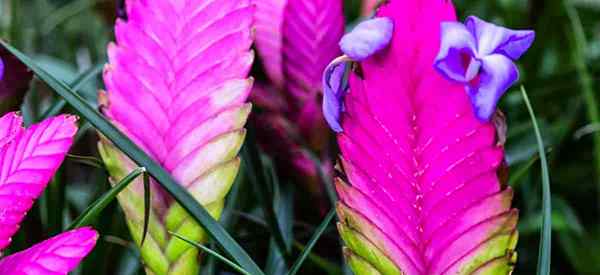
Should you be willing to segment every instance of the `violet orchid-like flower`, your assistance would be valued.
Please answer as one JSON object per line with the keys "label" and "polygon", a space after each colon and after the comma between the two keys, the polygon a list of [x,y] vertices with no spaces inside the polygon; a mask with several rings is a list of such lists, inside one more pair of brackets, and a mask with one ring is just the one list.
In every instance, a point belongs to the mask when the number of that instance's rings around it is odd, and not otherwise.
{"label": "violet orchid-like flower", "polygon": [[519,79],[518,67],[513,63],[527,51],[534,41],[535,33],[529,30],[512,30],[486,22],[474,16],[470,16],[463,25],[458,22],[443,22],[441,26],[441,44],[440,51],[435,61],[435,68],[446,77],[451,80],[464,84],[478,118],[485,121],[489,121],[496,109],[497,104],[502,95]]}
{"label": "violet orchid-like flower", "polygon": [[[63,115],[46,120],[27,129],[22,127],[22,118],[15,113],[9,113],[0,118],[0,177],[0,250],[6,249],[11,242],[11,237],[19,230],[19,225],[34,202],[42,193],[51,178],[59,167],[73,142],[73,138],[77,130],[75,117]],[[0,259],[0,274],[31,275],[65,275],[77,266],[80,261],[92,250],[98,238],[97,232],[88,227],[84,227],[60,234],[35,245],[27,250],[16,253]]]}
{"label": "violet orchid-like flower", "polygon": [[343,100],[348,87],[343,83],[344,79],[344,75],[349,65],[353,61],[362,61],[368,58],[387,47],[392,38],[393,30],[393,21],[389,18],[383,17],[379,17],[363,21],[359,24],[349,33],[343,36],[339,44],[342,51],[345,55],[337,58],[330,63],[323,74],[323,91],[324,95],[322,109],[325,118],[331,129],[338,133],[343,131],[340,122],[341,113],[344,111]]}

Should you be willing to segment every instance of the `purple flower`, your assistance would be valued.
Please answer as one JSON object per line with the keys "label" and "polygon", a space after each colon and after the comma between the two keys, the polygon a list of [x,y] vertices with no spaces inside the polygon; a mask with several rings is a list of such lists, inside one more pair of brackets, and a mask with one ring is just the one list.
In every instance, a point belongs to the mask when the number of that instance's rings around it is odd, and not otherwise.
{"label": "purple flower", "polygon": [[457,22],[445,22],[441,24],[441,48],[434,64],[435,68],[446,77],[451,80],[464,84],[478,118],[488,122],[495,111],[498,100],[519,78],[519,73],[514,61],[521,57],[534,41],[535,35],[534,31],[526,30],[512,30],[486,22],[474,16],[470,16],[464,24]]}
{"label": "purple flower", "polygon": [[0,60],[0,82],[3,78],[4,74],[4,63],[1,57]]}
{"label": "purple flower", "polygon": [[345,56],[341,56],[332,61],[325,71],[323,77],[323,103],[322,110],[325,118],[331,129],[337,133],[342,132],[342,127],[340,121],[341,114],[344,110],[343,103],[343,99],[347,90],[347,86],[344,82],[344,75],[348,65],[351,60]]}
{"label": "purple flower", "polygon": [[362,61],[366,59],[387,47],[392,39],[393,29],[393,21],[385,16],[364,21],[359,24],[349,33],[344,36],[339,43],[342,51],[345,55],[337,58],[331,62],[325,70],[323,76],[323,112],[325,119],[333,131],[339,133],[343,131],[340,121],[341,114],[344,110],[343,101],[347,88],[344,77],[346,71],[350,62],[355,61]]}
{"label": "purple flower", "polygon": [[357,61],[361,61],[386,47],[389,43],[392,37],[393,31],[393,21],[389,18],[381,17],[364,21],[359,24],[349,33],[343,36],[339,44],[342,51],[353,60]]}

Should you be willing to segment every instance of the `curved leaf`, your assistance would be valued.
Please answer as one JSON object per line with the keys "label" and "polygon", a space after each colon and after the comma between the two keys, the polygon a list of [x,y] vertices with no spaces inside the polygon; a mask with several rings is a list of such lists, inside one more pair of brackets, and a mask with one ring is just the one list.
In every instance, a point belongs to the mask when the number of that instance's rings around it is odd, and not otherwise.
{"label": "curved leaf", "polygon": [[66,232],[42,242],[24,251],[11,255],[0,260],[0,273],[4,274],[23,275],[37,275],[42,274],[65,275],[76,267],[79,263],[94,247],[98,238],[98,233],[89,227],[85,227]]}
{"label": "curved leaf", "polygon": [[[116,43],[108,46],[109,63],[106,67],[104,76],[107,92],[100,95],[103,111],[115,125],[159,163],[217,219],[220,215],[225,197],[238,171],[239,161],[237,155],[245,136],[244,126],[251,107],[246,103],[253,81],[247,78],[253,59],[251,33],[253,10],[249,0],[176,1],[172,0],[152,1],[126,1],[128,22],[118,19],[115,27]],[[153,181],[152,188],[152,207],[148,232],[141,253],[148,270],[155,274],[191,274],[196,272],[198,250],[181,240],[168,235],[167,230],[179,233],[195,242],[206,242],[206,233]],[[127,216],[130,230],[138,245],[142,241],[143,201],[141,179],[118,196]],[[102,155],[114,180],[118,181],[134,168],[133,163],[104,139],[100,144]]]}
{"label": "curved leaf", "polygon": [[77,117],[63,115],[48,119],[27,129],[22,128],[22,118],[15,113],[8,113],[0,119],[0,210],[0,250],[6,248],[10,243],[11,237],[18,229],[20,223],[36,198],[41,194],[51,178],[59,167],[72,144],[74,135],[77,131],[76,123]]}
{"label": "curved leaf", "polygon": [[342,115],[343,132],[338,135],[341,153],[344,177],[337,180],[336,186],[341,201],[338,207],[341,234],[350,250],[345,253],[355,271],[374,270],[382,274],[469,274],[473,273],[504,274],[511,270],[517,237],[516,224],[518,212],[511,208],[512,191],[503,187],[496,174],[503,161],[503,148],[497,141],[496,127],[491,123],[483,123],[474,115],[464,88],[448,81],[434,71],[433,60],[439,49],[441,21],[455,21],[455,11],[450,1],[429,0],[424,1],[390,1],[378,10],[378,16],[389,17],[394,21],[394,34],[390,48],[360,63],[360,71],[352,72],[349,82],[350,89],[344,101],[345,111]]}

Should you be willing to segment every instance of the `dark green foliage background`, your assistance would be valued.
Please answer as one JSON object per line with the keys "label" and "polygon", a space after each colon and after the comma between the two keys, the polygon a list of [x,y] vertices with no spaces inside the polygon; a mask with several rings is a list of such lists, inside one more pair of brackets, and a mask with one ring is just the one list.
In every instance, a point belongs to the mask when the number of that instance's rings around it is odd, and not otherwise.
{"label": "dark green foliage background", "polygon": [[[552,274],[600,274],[600,164],[600,124],[593,111],[599,108],[597,99],[600,83],[600,0],[454,0],[460,17],[475,15],[512,28],[534,28],[538,36],[533,47],[520,62],[522,83],[527,89],[538,117],[547,150],[552,181],[553,247]],[[54,76],[69,83],[90,68],[106,62],[106,46],[112,39],[115,3],[111,0],[0,0],[0,36],[30,56]],[[298,256],[299,248],[308,242],[325,213],[308,213],[302,210],[311,205],[300,187],[289,184],[290,179],[279,178],[272,172],[277,164],[264,157],[248,160],[254,162],[250,169],[245,164],[229,199],[222,223],[228,231],[269,274],[280,274],[286,268],[278,260],[286,261],[289,267]],[[506,150],[511,172],[510,182],[516,192],[515,206],[521,210],[519,252],[516,274],[535,274],[541,219],[541,179],[533,129],[519,90],[515,86],[502,100],[502,108],[507,117],[509,128]],[[20,250],[50,235],[60,232],[89,205],[108,189],[107,176],[104,169],[82,164],[75,158],[68,158],[53,182],[28,216],[11,249]],[[94,252],[86,260],[76,274],[137,274],[142,272],[135,246],[131,241],[118,205],[113,201],[94,225],[103,236]],[[299,274],[338,274],[343,273],[336,230],[332,222],[325,230],[315,249],[301,269]],[[34,122],[59,99],[41,81],[34,81],[21,110],[27,122]],[[268,222],[260,208],[266,203],[274,206],[288,245],[295,247],[290,255],[282,259],[270,237]],[[97,134],[84,121],[72,154],[97,157],[96,147]],[[252,179],[266,171],[265,192],[276,195],[274,201],[261,201],[252,187]],[[78,92],[95,105],[97,90],[102,89],[102,82],[99,74]],[[232,269],[206,258],[205,274],[221,274]],[[346,0],[348,23],[357,18],[360,0]]]}

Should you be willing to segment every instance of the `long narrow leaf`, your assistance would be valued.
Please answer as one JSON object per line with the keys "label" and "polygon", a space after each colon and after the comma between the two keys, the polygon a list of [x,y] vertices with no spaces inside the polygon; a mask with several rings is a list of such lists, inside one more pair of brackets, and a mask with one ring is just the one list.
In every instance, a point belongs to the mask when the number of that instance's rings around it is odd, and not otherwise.
{"label": "long narrow leaf", "polygon": [[68,228],[69,230],[87,225],[89,225],[95,217],[96,217],[115,199],[117,195],[131,183],[136,178],[142,174],[145,173],[146,169],[142,167],[134,170],[117,184],[113,187],[100,198],[97,200],[86,209],[84,211],[81,215],[74,220]]}
{"label": "long narrow leaf", "polygon": [[194,242],[186,237],[181,235],[174,232],[169,232],[169,233],[182,240],[204,251],[213,256],[217,259],[243,274],[248,275],[252,275],[239,266],[232,262],[230,260],[211,249],[201,244]]}
{"label": "long narrow leaf", "polygon": [[118,148],[139,165],[147,168],[147,170],[168,193],[172,195],[175,199],[198,223],[202,225],[209,235],[219,243],[227,253],[235,259],[243,268],[254,274],[264,274],[241,247],[195,199],[180,185],[174,180],[166,170],[159,165],[112,124],[108,121],[95,109],[63,82],[59,81],[47,72],[40,68],[36,63],[23,53],[1,40],[0,44],[10,51],[29,67],[33,70],[36,75],[69,103],[77,112],[89,122]]}
{"label": "long narrow leaf", "polygon": [[537,272],[538,275],[550,275],[551,255],[552,211],[550,184],[550,179],[545,151],[542,136],[540,132],[536,117],[524,87],[521,87],[521,92],[531,118],[537,141],[542,174],[542,188],[543,192],[542,201],[542,226],[540,236],[540,242],[538,259]]}
{"label": "long narrow leaf", "polygon": [[300,255],[294,264],[291,268],[288,275],[294,275],[297,273],[319,239],[322,235],[329,224],[335,216],[336,211],[334,207],[334,209],[330,210],[324,219],[322,223],[318,226],[313,235]]}
{"label": "long narrow leaf", "polygon": [[[97,75],[102,72],[103,65],[97,65],[90,68],[84,72],[79,75],[76,79],[69,83],[69,86],[72,87],[72,90],[77,91],[83,87],[87,82]],[[60,98],[50,106],[41,116],[40,120],[46,119],[52,116],[58,115],[63,108],[66,104],[65,99]]]}
{"label": "long narrow leaf", "polygon": [[254,140],[253,128],[250,128],[247,135],[248,141],[242,149],[242,158],[247,169],[249,180],[257,196],[270,230],[278,247],[286,254],[290,251],[286,245],[283,236],[283,232],[273,208],[272,199],[273,201],[273,193],[269,187],[268,182],[260,155],[259,149],[258,149]]}

